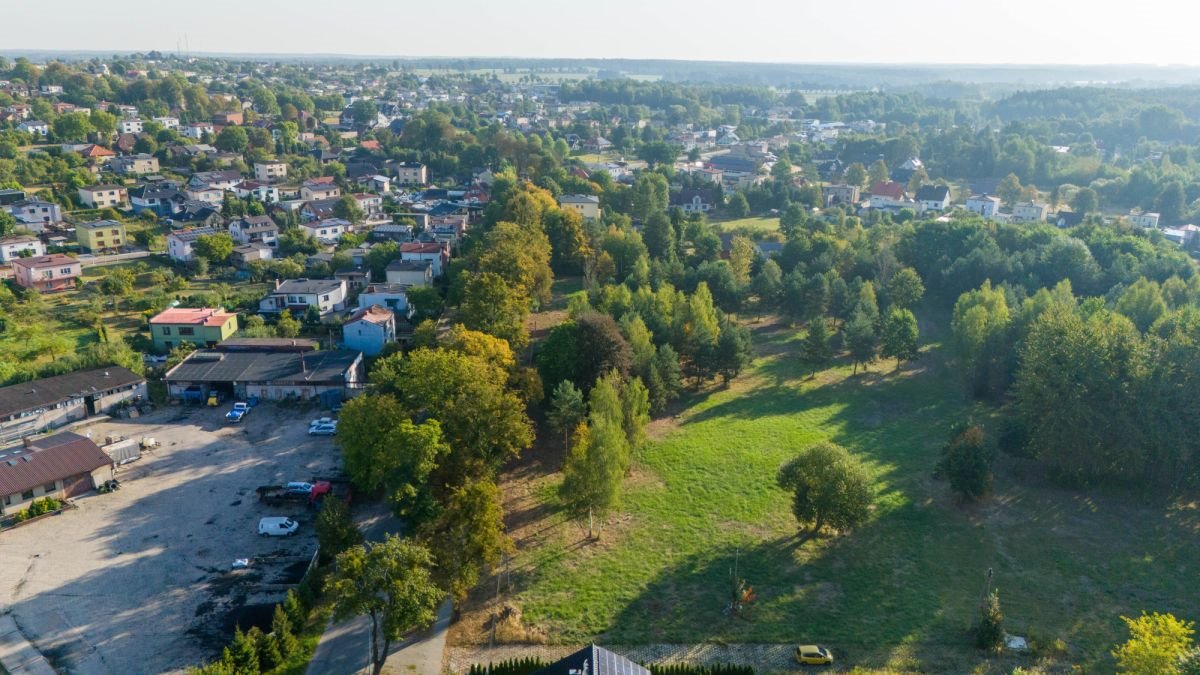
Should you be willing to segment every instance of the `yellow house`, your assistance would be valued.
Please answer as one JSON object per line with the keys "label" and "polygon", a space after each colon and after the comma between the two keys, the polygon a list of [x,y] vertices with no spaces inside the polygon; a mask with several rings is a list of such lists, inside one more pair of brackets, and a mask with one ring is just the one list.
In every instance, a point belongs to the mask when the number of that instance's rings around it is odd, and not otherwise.
{"label": "yellow house", "polygon": [[564,210],[573,210],[579,213],[583,219],[598,219],[600,216],[600,205],[598,197],[590,195],[563,195],[558,200],[560,208]]}
{"label": "yellow house", "polygon": [[90,222],[81,223],[76,226],[76,237],[81,249],[91,253],[95,253],[118,249],[123,246],[127,245],[125,224],[112,220],[99,220]]}

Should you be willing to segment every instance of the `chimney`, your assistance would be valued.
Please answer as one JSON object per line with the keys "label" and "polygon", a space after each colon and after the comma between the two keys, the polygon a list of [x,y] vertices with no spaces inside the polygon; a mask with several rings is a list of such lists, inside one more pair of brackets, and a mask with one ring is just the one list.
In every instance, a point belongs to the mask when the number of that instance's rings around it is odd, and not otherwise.
{"label": "chimney", "polygon": [[277,291],[281,285],[281,280],[277,277],[274,281],[274,286]]}

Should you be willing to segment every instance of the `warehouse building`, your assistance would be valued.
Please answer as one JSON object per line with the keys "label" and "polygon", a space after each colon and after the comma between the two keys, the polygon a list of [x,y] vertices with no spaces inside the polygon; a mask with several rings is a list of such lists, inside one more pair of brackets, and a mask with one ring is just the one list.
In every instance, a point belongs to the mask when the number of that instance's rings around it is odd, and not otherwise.
{"label": "warehouse building", "polygon": [[362,370],[362,353],[350,350],[303,351],[264,349],[227,351],[219,349],[196,350],[165,375],[171,397],[187,400],[195,400],[215,391],[230,397],[241,399],[252,397],[272,401],[318,399],[329,405],[350,397],[364,386]]}
{"label": "warehouse building", "polygon": [[0,387],[0,445],[28,435],[59,427],[94,415],[105,414],[125,403],[147,397],[146,380],[128,369],[116,366],[101,367]]}
{"label": "warehouse building", "polygon": [[70,432],[65,432],[35,440],[26,438],[24,445],[0,451],[0,514],[10,514],[25,509],[33,500],[49,496],[60,499],[75,497],[90,491],[113,478],[112,459],[89,438]]}

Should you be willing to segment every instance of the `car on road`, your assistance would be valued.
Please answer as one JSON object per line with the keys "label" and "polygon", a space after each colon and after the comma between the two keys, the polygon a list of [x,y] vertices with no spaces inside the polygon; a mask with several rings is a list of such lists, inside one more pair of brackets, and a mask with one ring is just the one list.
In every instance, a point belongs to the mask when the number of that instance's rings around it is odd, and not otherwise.
{"label": "car on road", "polygon": [[265,517],[259,520],[258,529],[259,536],[289,536],[295,533],[298,529],[298,523],[292,519],[287,517]]}
{"label": "car on road", "polygon": [[795,654],[795,658],[798,663],[804,665],[830,665],[834,662],[832,652],[823,646],[815,645],[801,645],[796,647]]}
{"label": "car on road", "polygon": [[329,424],[321,424],[310,426],[308,431],[308,435],[313,436],[331,436],[336,435],[337,427],[335,423]]}

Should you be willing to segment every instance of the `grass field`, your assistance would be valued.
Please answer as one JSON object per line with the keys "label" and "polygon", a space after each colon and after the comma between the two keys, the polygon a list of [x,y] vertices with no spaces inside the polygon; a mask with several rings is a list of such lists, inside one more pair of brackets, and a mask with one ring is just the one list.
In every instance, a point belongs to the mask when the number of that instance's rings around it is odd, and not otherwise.
{"label": "grass field", "polygon": [[712,220],[714,226],[721,231],[725,231],[748,230],[754,232],[768,233],[778,231],[780,222],[779,216],[753,216],[745,218],[726,220]]}
{"label": "grass field", "polygon": [[[543,449],[540,464],[529,463],[508,474],[505,484],[509,525],[519,549],[510,562],[506,600],[522,609],[522,621],[534,637],[564,643],[820,642],[831,645],[847,666],[933,672],[1009,672],[1013,666],[1081,664],[1086,671],[1112,670],[1107,651],[1124,637],[1119,615],[1158,609],[1197,618],[1200,515],[1196,506],[1142,502],[1128,496],[1066,490],[1043,481],[1035,467],[1007,457],[999,463],[994,495],[982,505],[961,506],[931,474],[951,424],[975,412],[936,344],[928,347],[921,360],[896,373],[890,361],[852,378],[848,364],[838,364],[811,379],[796,355],[797,334],[776,324],[755,323],[759,359],[728,389],[697,394],[677,417],[657,421],[625,487],[623,509],[611,517],[598,543],[587,543],[579,525],[564,520],[554,507],[559,455]],[[875,480],[877,503],[870,523],[852,534],[813,541],[798,548],[787,496],[773,486],[776,468],[800,449],[824,439],[841,443],[866,462]],[[989,662],[970,647],[969,633],[990,567],[1001,596],[1009,632],[1032,639],[1033,653]],[[759,595],[745,619],[724,616],[734,566]],[[453,638],[460,642],[487,640],[470,608]]]}

